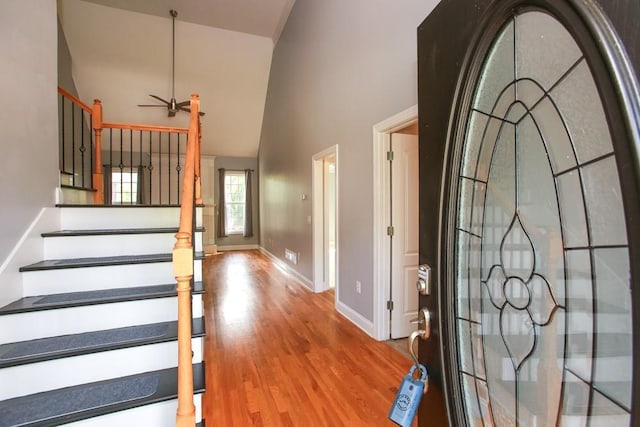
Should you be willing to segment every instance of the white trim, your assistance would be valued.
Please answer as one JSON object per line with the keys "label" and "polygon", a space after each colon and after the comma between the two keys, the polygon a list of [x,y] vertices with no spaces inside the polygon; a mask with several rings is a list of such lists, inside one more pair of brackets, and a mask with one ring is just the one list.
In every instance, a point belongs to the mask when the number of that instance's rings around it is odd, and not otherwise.
{"label": "white trim", "polygon": [[378,340],[385,340],[389,338],[389,331],[388,312],[386,308],[389,282],[390,248],[385,228],[389,225],[390,196],[389,191],[389,171],[386,154],[389,149],[390,134],[416,121],[418,117],[418,106],[414,105],[406,110],[384,120],[373,126],[373,293],[373,315],[372,336]]}
{"label": "white trim", "polygon": [[313,285],[312,281],[291,267],[286,263],[263,247],[261,245],[258,249],[266,255],[271,258],[274,263],[283,270],[284,273],[291,276],[302,285],[312,291],[313,291]]}
{"label": "white trim", "polygon": [[350,321],[367,334],[375,339],[374,332],[374,327],[373,323],[351,308],[338,300],[336,300],[336,309],[339,313]]}
{"label": "white trim", "polygon": [[259,245],[255,244],[250,244],[246,245],[235,245],[217,246],[217,252],[230,251],[247,250],[260,249]]}
{"label": "white trim", "polygon": [[[351,308],[340,301],[336,295],[336,302],[335,307],[337,312],[355,325],[369,336],[375,338],[374,333],[373,323]],[[291,275],[295,279],[302,285],[312,291],[314,290],[313,283],[307,278],[299,273],[273,254],[263,247],[262,246],[258,249],[266,255],[279,267],[287,274]]]}
{"label": "white trim", "polygon": [[0,307],[10,303],[23,297],[24,293],[23,275],[19,271],[20,267],[42,260],[44,257],[44,242],[41,236],[41,233],[59,229],[61,208],[42,208],[38,213],[9,254],[0,267],[0,283],[3,285],[0,288]]}
{"label": "white trim", "polygon": [[312,232],[313,288],[314,292],[323,292],[329,289],[329,283],[325,283],[323,279],[324,275],[324,220],[324,178],[323,159],[327,157],[335,157],[335,208],[336,212],[335,219],[335,291],[336,301],[340,300],[339,299],[339,227],[339,152],[338,145],[336,144],[312,156]]}

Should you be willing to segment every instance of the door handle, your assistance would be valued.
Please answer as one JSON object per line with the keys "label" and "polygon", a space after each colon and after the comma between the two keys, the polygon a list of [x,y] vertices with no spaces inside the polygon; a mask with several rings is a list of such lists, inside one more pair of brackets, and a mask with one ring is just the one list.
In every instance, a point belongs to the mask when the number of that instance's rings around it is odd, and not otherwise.
{"label": "door handle", "polygon": [[409,352],[413,359],[416,364],[420,363],[419,362],[417,354],[414,351],[414,343],[418,337],[424,340],[428,340],[430,336],[431,324],[431,316],[429,310],[425,308],[419,309],[419,316],[417,319],[413,319],[410,323],[416,323],[420,326],[418,329],[412,332],[408,340]]}

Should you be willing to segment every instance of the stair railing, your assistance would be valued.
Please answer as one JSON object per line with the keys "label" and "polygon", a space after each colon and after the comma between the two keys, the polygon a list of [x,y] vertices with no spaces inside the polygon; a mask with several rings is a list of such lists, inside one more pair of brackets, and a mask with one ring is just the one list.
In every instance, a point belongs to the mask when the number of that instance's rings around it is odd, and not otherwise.
{"label": "stair railing", "polygon": [[[109,204],[180,205],[182,186],[189,128],[103,122],[101,100],[95,100],[92,108],[64,89],[59,87],[60,149],[60,170],[68,182],[61,183],[65,187],[71,187],[94,191],[93,204]],[[119,191],[110,191],[112,178],[119,183]],[[196,178],[200,176],[199,165],[196,165]],[[199,192],[199,180],[195,190]],[[131,179],[135,174],[136,180]]]}
{"label": "stair railing", "polygon": [[93,162],[92,137],[91,133],[93,113],[92,108],[64,89],[58,86],[59,102],[59,168],[62,177],[61,184],[64,187],[78,188],[88,190],[92,189],[91,182],[93,170]]}
{"label": "stair railing", "polygon": [[178,306],[178,405],[176,419],[176,427],[195,427],[195,409],[193,397],[193,370],[192,366],[191,329],[192,314],[191,307],[191,286],[194,273],[194,260],[193,235],[195,224],[194,217],[196,204],[201,204],[199,184],[200,152],[199,96],[195,94],[191,96],[190,106],[191,114],[190,118],[180,214],[180,223],[173,252],[173,269],[177,284]]}

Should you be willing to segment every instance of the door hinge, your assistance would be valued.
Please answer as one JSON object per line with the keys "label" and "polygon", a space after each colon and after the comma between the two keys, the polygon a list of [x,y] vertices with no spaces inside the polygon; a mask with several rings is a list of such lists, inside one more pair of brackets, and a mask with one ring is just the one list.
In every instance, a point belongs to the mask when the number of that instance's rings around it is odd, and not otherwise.
{"label": "door hinge", "polygon": [[387,229],[387,235],[392,237],[393,235],[394,237],[394,227],[392,226],[388,226]]}
{"label": "door hinge", "polygon": [[389,161],[393,161],[394,159],[394,152],[392,151],[388,151],[387,154],[387,160]]}
{"label": "door hinge", "polygon": [[387,303],[387,310],[393,311],[394,307],[394,304],[392,300],[388,300]]}

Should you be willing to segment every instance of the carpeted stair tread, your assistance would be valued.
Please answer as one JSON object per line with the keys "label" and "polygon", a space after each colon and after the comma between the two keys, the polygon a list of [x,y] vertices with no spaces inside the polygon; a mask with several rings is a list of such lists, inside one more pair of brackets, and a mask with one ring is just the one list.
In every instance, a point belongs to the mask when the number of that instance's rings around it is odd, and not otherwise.
{"label": "carpeted stair tread", "polygon": [[[177,398],[177,368],[166,369],[70,387],[11,399],[0,402],[0,426],[54,426],[145,405]],[[194,391],[201,394],[204,390],[204,369],[202,364],[193,365]]]}
{"label": "carpeted stair tread", "polygon": [[[97,267],[106,266],[137,264],[164,262],[172,262],[172,253],[162,253],[160,254],[128,255],[122,256],[97,257],[77,258],[65,259],[45,260],[26,266],[21,267],[18,271],[22,272],[48,270],[71,268]],[[202,252],[196,252],[195,259],[204,259],[204,253]]]}
{"label": "carpeted stair tread", "polygon": [[[173,233],[177,233],[178,229],[177,227],[171,227],[167,228],[136,228],[114,229],[99,229],[77,230],[61,230],[53,232],[42,233],[41,237],[60,237],[83,236],[103,236],[108,235],[151,234]],[[204,231],[204,227],[198,227],[195,232],[200,232]]]}
{"label": "carpeted stair tread", "polygon": [[[0,345],[0,368],[25,364],[104,351],[136,346],[177,340],[177,321],[127,327],[59,336],[19,342],[4,344]],[[204,336],[204,318],[198,318],[192,320],[192,337],[198,337]]]}
{"label": "carpeted stair tread", "polygon": [[[163,285],[156,285],[88,291],[25,297],[0,308],[0,315],[43,310],[90,305],[147,299],[169,297],[176,296],[176,284],[167,284]],[[193,294],[200,294],[204,292],[203,282],[194,282]]]}

